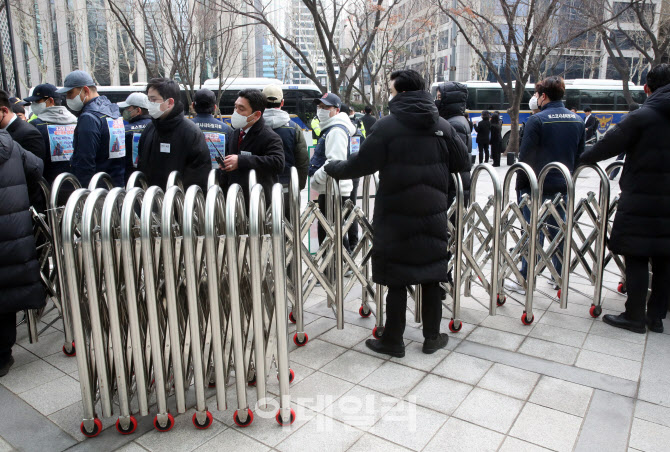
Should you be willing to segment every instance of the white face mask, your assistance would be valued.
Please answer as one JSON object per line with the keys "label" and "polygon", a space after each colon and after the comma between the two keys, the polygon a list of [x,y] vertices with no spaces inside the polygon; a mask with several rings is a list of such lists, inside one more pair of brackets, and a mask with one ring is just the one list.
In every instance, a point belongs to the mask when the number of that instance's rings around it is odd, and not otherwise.
{"label": "white face mask", "polygon": [[231,119],[231,124],[234,129],[241,129],[246,127],[248,123],[248,119],[254,114],[247,116],[243,116],[236,111],[232,114]]}
{"label": "white face mask", "polygon": [[47,102],[39,103],[36,102],[31,105],[31,112],[38,116],[46,111],[47,108],[46,103]]}
{"label": "white face mask", "polygon": [[72,99],[66,99],[67,106],[73,111],[78,112],[82,110],[84,103],[84,102],[81,98],[81,90],[79,94],[80,95],[78,95]]}
{"label": "white face mask", "polygon": [[328,120],[330,117],[330,110],[328,109],[318,109],[317,114],[317,116],[320,122],[322,122]]}
{"label": "white face mask", "polygon": [[529,104],[529,108],[532,110],[538,110],[539,108],[537,101],[537,97],[534,96],[530,98]]}
{"label": "white face mask", "polygon": [[389,103],[395,96],[393,94],[390,94],[389,97]]}
{"label": "white face mask", "polygon": [[158,119],[166,113],[160,109],[161,105],[165,102],[149,102],[149,105],[147,109],[150,116],[155,119]]}

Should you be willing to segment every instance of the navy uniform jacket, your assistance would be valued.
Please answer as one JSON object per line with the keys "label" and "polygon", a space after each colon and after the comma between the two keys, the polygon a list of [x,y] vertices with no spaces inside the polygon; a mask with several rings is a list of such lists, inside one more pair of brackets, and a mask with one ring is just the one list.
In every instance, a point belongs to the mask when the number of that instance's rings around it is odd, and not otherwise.
{"label": "navy uniform jacket", "polygon": [[[125,180],[127,182],[131,174],[136,170],[138,158],[139,138],[146,127],[151,121],[151,117],[148,115],[139,115],[130,119],[129,123],[125,126],[126,152],[126,157]],[[137,139],[135,139],[135,135],[137,135]]]}

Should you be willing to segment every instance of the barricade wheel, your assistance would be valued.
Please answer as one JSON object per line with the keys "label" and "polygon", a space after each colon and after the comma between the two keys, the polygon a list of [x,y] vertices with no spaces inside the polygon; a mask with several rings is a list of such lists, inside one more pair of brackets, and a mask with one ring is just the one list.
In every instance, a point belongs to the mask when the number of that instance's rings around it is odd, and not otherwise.
{"label": "barricade wheel", "polygon": [[359,315],[364,318],[366,318],[370,317],[371,313],[372,313],[370,309],[366,310],[368,311],[366,312],[363,306],[362,305],[359,309]]}
{"label": "barricade wheel", "polygon": [[503,306],[506,302],[506,296],[498,294],[496,303],[498,307],[499,307]]}
{"label": "barricade wheel", "polygon": [[296,324],[296,320],[293,314],[293,312],[290,312],[289,315],[289,321],[294,324]]}
{"label": "barricade wheel", "polygon": [[138,424],[136,418],[135,420],[134,416],[130,416],[130,424],[127,429],[124,429],[121,424],[119,419],[117,419],[116,424],[116,428],[119,433],[123,435],[128,435],[134,433],[136,429]]}
{"label": "barricade wheel", "polygon": [[158,421],[158,416],[155,416],[154,419],[153,423],[156,430],[160,432],[166,432],[172,429],[174,425],[174,417],[170,414],[168,412],[168,421],[166,425],[162,427]]}
{"label": "barricade wheel", "polygon": [[195,427],[202,430],[209,428],[212,425],[213,421],[213,417],[211,413],[212,412],[206,411],[206,419],[204,424],[200,424],[197,418],[197,413],[194,413],[193,418],[192,416],[192,421]]}
{"label": "barricade wheel", "polygon": [[69,357],[77,356],[76,355],[76,353],[75,344],[73,340],[71,347],[71,349],[69,352],[66,346],[64,344],[62,349],[64,354]]}
{"label": "barricade wheel", "polygon": [[208,388],[215,388],[216,386],[216,382],[214,381],[210,381],[208,384]]}
{"label": "barricade wheel", "polygon": [[593,318],[597,318],[601,315],[602,311],[602,307],[601,306],[591,305],[590,310],[589,308],[589,313]]}
{"label": "barricade wheel", "polygon": [[526,312],[524,312],[521,319],[523,324],[526,325],[530,325],[532,324],[534,320],[534,316],[530,317],[530,320],[527,316]]}
{"label": "barricade wheel", "polygon": [[[289,383],[292,383],[295,377],[295,374],[293,370],[291,369],[289,369]],[[279,379],[279,373],[277,373],[277,379]]]}
{"label": "barricade wheel", "polygon": [[290,425],[294,423],[296,415],[295,416],[295,411],[291,408],[290,420],[288,423],[283,421],[282,417],[281,416],[281,409],[277,411],[276,420],[277,421],[279,425],[284,426]]}
{"label": "barricade wheel", "polygon": [[257,382],[256,377],[256,375],[254,375],[252,379],[248,381],[248,385],[254,387],[255,387]]}
{"label": "barricade wheel", "polygon": [[617,287],[617,291],[622,294],[626,294],[627,293],[627,289],[625,283],[621,282],[622,283],[619,283]]}
{"label": "barricade wheel", "polygon": [[376,327],[376,325],[373,329],[372,335],[377,339],[381,339],[384,331],[384,327]]}
{"label": "barricade wheel", "polygon": [[298,338],[298,333],[295,333],[293,337],[293,340],[296,346],[301,347],[307,344],[308,340],[308,336],[305,332],[304,335],[304,340],[302,341],[301,342]]}
{"label": "barricade wheel", "polygon": [[87,431],[84,425],[84,422],[81,423],[80,429],[83,435],[89,438],[93,438],[97,436],[101,433],[102,429],[102,423],[100,419],[95,417],[94,422],[94,427],[92,431],[91,432]]}
{"label": "barricade wheel", "polygon": [[462,322],[459,322],[459,324],[457,328],[455,326],[455,322],[452,318],[449,324],[449,330],[454,333],[461,331],[463,324]]}
{"label": "barricade wheel", "polygon": [[250,425],[253,421],[253,413],[251,409],[247,408],[248,416],[246,422],[242,423],[239,418],[238,414],[238,410],[235,411],[234,416],[234,421],[237,426],[242,427],[246,427]]}
{"label": "barricade wheel", "polygon": [[561,294],[561,289],[559,289],[557,293],[557,298],[559,298],[560,300]]}

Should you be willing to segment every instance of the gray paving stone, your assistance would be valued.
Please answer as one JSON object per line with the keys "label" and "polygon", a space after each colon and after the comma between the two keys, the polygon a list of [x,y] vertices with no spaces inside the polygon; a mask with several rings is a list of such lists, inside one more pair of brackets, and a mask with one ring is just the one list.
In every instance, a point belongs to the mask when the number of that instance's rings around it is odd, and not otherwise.
{"label": "gray paving stone", "polygon": [[562,380],[546,376],[542,376],[529,399],[530,402],[577,416],[583,417],[586,413],[593,391],[591,388]]}
{"label": "gray paving stone", "polygon": [[227,428],[208,441],[195,449],[198,452],[236,452],[242,450],[251,450],[261,452],[269,450],[269,448],[261,443],[243,434],[232,428]]}
{"label": "gray paving stone", "polygon": [[319,339],[347,348],[351,348],[364,339],[370,337],[371,333],[369,329],[353,325],[347,325],[342,331],[335,328],[329,330],[321,335]]}
{"label": "gray paving stone", "polygon": [[78,367],[76,357],[69,357],[60,351],[45,357],[43,359],[50,364],[67,374],[71,374],[78,371]]}
{"label": "gray paving stone", "polygon": [[366,433],[347,451],[350,452],[406,452],[411,450],[385,440],[379,437]]}
{"label": "gray paving stone", "polygon": [[0,379],[0,384],[16,394],[18,394],[51,381],[65,376],[64,373],[42,360],[38,360],[19,367],[12,367],[7,375]]}
{"label": "gray paving stone", "polygon": [[382,437],[407,448],[418,451],[423,449],[429,441],[432,436],[440,429],[447,419],[447,416],[425,408],[416,405],[411,401],[402,401],[388,412],[370,429],[370,433]]}
{"label": "gray paving stone", "polygon": [[474,387],[460,382],[429,374],[408,394],[406,398],[414,397],[417,404],[446,414],[451,415],[454,411],[467,396]]}
{"label": "gray paving stone", "polygon": [[[83,413],[83,408],[81,402],[81,400],[48,416],[48,419],[56,425],[62,430],[80,442],[86,440],[86,437],[80,432],[80,425],[82,421]],[[100,418],[103,426],[103,431],[114,425],[116,418]],[[96,406],[96,412],[99,411]]]}
{"label": "gray paving stone", "polygon": [[670,378],[670,356],[667,351],[670,350],[670,336],[662,334],[649,333],[642,372],[638,397],[642,400],[668,407],[670,407]]}
{"label": "gray paving stone", "polygon": [[320,412],[352,388],[353,384],[348,382],[321,372],[315,372],[290,389],[291,402],[297,404],[301,405],[317,412]]}
{"label": "gray paving stone", "polygon": [[600,318],[593,321],[592,327],[589,331],[589,333],[604,337],[641,344],[645,343],[648,335],[635,333],[605,324]]}
{"label": "gray paving stone", "polygon": [[491,368],[476,386],[523,400],[527,399],[535,386],[540,376],[536,373],[496,363]]}
{"label": "gray paving stone", "polygon": [[590,331],[593,320],[552,312],[548,312],[540,319],[539,323],[582,332],[588,332]]}
{"label": "gray paving stone", "polygon": [[137,443],[146,449],[153,452],[172,452],[176,450],[185,451],[191,451],[203,444],[228,428],[215,419],[212,424],[207,430],[199,430],[195,429],[192,423],[192,417],[195,411],[192,409],[187,411],[183,414],[175,417],[175,424],[168,434],[163,433],[154,429],[135,439]]}
{"label": "gray paving stone", "polygon": [[[527,335],[531,332],[532,328],[524,328],[520,321],[519,318],[505,316],[503,313],[497,313],[501,315],[490,316],[480,323],[481,326],[497,330],[505,331],[511,333],[521,335]],[[535,321],[537,321],[541,313],[535,313]]]}
{"label": "gray paving stone", "polygon": [[398,398],[405,396],[427,373],[414,369],[408,368],[399,364],[390,362],[386,362],[366,378],[360,382],[360,385]]}
{"label": "gray paving stone", "polygon": [[364,354],[353,350],[349,350],[321,368],[321,371],[328,374],[353,383],[358,383],[383,364],[385,360],[369,355]]}
{"label": "gray paving stone", "polygon": [[30,352],[40,357],[45,357],[62,350],[64,342],[64,337],[63,333],[50,327],[44,334],[40,336],[38,342],[31,344],[26,341],[19,344],[24,348]]}
{"label": "gray paving stone", "polygon": [[498,452],[541,452],[550,451],[550,450],[528,442],[520,440],[511,436],[508,436],[503,443]]}
{"label": "gray paving stone", "polygon": [[[519,335],[483,327],[479,327],[467,337],[467,341],[474,342],[513,351],[517,350],[523,341],[524,340],[524,336]],[[519,320],[520,329],[523,326]]]}
{"label": "gray paving stone", "polygon": [[345,348],[317,339],[313,340],[311,338],[307,344],[290,353],[290,360],[311,368],[317,370],[329,362],[333,360],[345,352]]}
{"label": "gray paving stone", "polygon": [[641,363],[637,361],[633,361],[587,350],[582,350],[575,364],[578,367],[583,368],[637,382],[640,376]]}
{"label": "gray paving stone", "polygon": [[61,377],[27,391],[20,394],[20,397],[42,414],[47,416],[72,404],[81,400],[81,389],[79,383],[69,376],[66,375]]}
{"label": "gray paving stone", "polygon": [[437,433],[423,451],[428,452],[440,452],[444,451],[453,452],[481,452],[496,451],[504,437],[504,435],[464,421],[451,417]]}
{"label": "gray paving stone", "polygon": [[412,342],[406,345],[405,353],[405,357],[401,358],[391,358],[389,361],[413,368],[429,372],[437,365],[450,353],[448,349],[441,349],[432,354],[424,354],[422,351],[423,341],[419,342]]}
{"label": "gray paving stone", "polygon": [[533,356],[550,360],[560,363],[570,365],[574,364],[579,353],[579,349],[577,348],[533,338],[532,337],[526,339],[523,344],[519,347],[518,352]]}
{"label": "gray paving stone", "polygon": [[643,343],[636,343],[600,336],[593,334],[589,334],[586,339],[583,345],[584,349],[635,361],[642,361],[645,347]]}
{"label": "gray paving stone", "polygon": [[[295,386],[305,378],[315,372],[315,370],[292,361],[291,360],[291,355],[289,355],[289,363],[290,367],[294,372],[294,379],[292,383],[291,382],[291,387]],[[267,388],[268,392],[275,395],[279,395],[279,382],[278,378],[268,378],[267,384]],[[276,375],[276,369],[277,368],[273,369],[273,374]]]}
{"label": "gray paving stone", "polygon": [[524,407],[510,432],[510,435],[560,452],[566,451],[571,451],[579,434],[582,418],[547,408],[531,403],[527,403]]}
{"label": "gray paving stone", "polygon": [[298,450],[328,452],[344,452],[350,447],[363,435],[362,431],[346,425],[321,414],[318,414],[301,428],[279,444],[276,449],[283,452],[294,452]]}
{"label": "gray paving stone", "polygon": [[581,433],[575,448],[575,452],[589,452],[595,450],[620,451],[626,449],[634,408],[634,404],[632,399],[596,389],[593,395],[592,400],[584,420]]}
{"label": "gray paving stone", "polygon": [[[309,335],[310,340],[315,339],[320,335],[331,329],[337,325],[334,318],[323,317],[319,317],[318,319],[312,322],[305,326],[305,332]],[[330,314],[333,315],[329,308],[325,307],[325,301],[324,303],[324,308],[329,311]]]}
{"label": "gray paving stone", "polygon": [[630,440],[630,446],[638,450],[646,452],[665,452],[670,451],[670,428],[639,419],[635,418],[632,425]]}
{"label": "gray paving stone", "polygon": [[475,388],[461,404],[458,409],[454,412],[453,416],[458,418],[501,433],[506,433],[512,425],[522,407],[524,402],[507,396],[479,388]]}
{"label": "gray paving stone", "polygon": [[39,357],[28,351],[22,347],[17,345],[12,348],[12,355],[15,361],[13,367],[15,368],[35,361],[39,359]]}
{"label": "gray paving stone", "polygon": [[391,358],[387,355],[377,353],[369,349],[365,344],[366,339],[365,339],[351,349],[353,350],[364,354],[365,354],[376,357],[378,358],[386,361],[390,359]]}
{"label": "gray paving stone", "polygon": [[644,420],[665,426],[666,427],[670,427],[670,408],[659,405],[652,404],[644,401],[639,400],[636,402],[635,413],[635,417]]}
{"label": "gray paving stone", "polygon": [[493,362],[459,353],[453,352],[433,369],[432,373],[473,385],[476,385],[492,365]]}
{"label": "gray paving stone", "polygon": [[567,329],[541,323],[539,323],[530,331],[529,336],[531,337],[574,347],[581,347],[587,335],[586,333]]}
{"label": "gray paving stone", "polygon": [[371,390],[371,389],[360,386],[354,386],[353,388],[325,409],[322,413],[350,426],[366,431],[370,429],[381,417],[398,404],[400,400],[394,397]]}
{"label": "gray paving stone", "polygon": [[134,442],[131,442],[121,447],[117,449],[116,448],[116,452],[145,452],[147,449],[144,448],[138,444]]}
{"label": "gray paving stone", "polygon": [[12,445],[7,442],[1,437],[0,438],[0,452],[12,452],[16,450],[12,447]]}

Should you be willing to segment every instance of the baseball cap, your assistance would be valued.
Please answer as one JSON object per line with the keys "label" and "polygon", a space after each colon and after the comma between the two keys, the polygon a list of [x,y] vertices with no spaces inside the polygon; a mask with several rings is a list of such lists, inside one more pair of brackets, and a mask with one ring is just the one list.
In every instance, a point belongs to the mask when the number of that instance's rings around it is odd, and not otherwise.
{"label": "baseball cap", "polygon": [[47,98],[58,98],[60,97],[57,91],[57,87],[51,84],[46,83],[38,85],[33,89],[33,93],[31,96],[24,98],[24,101],[29,102],[35,102]]}
{"label": "baseball cap", "polygon": [[95,86],[94,82],[90,75],[86,72],[81,70],[77,70],[72,72],[67,75],[64,81],[64,86],[56,91],[59,93],[66,93],[75,88],[87,86]]}
{"label": "baseball cap", "polygon": [[135,92],[130,94],[124,102],[117,103],[118,107],[125,108],[129,106],[133,106],[145,109],[149,109],[149,103],[147,95],[143,93],[139,92]]}
{"label": "baseball cap", "polygon": [[326,92],[320,99],[314,99],[314,102],[317,106],[320,102],[328,106],[333,106],[339,109],[342,103],[340,98],[336,94]]}
{"label": "baseball cap", "polygon": [[274,104],[280,103],[283,99],[283,92],[280,86],[276,85],[267,85],[262,91],[269,103]]}
{"label": "baseball cap", "polygon": [[211,90],[207,89],[201,89],[195,92],[194,99],[194,103],[200,107],[215,106],[216,104],[216,95]]}
{"label": "baseball cap", "polygon": [[16,97],[10,97],[8,100],[10,104],[11,105],[15,105],[17,104],[21,106],[29,105],[29,102],[26,101],[18,98]]}

